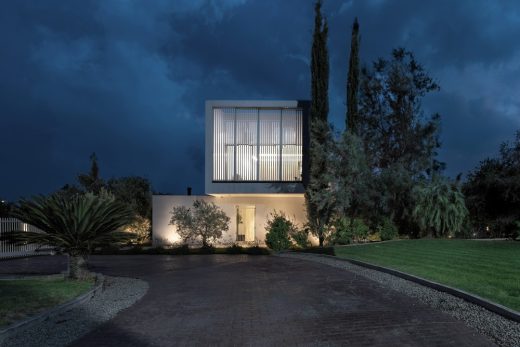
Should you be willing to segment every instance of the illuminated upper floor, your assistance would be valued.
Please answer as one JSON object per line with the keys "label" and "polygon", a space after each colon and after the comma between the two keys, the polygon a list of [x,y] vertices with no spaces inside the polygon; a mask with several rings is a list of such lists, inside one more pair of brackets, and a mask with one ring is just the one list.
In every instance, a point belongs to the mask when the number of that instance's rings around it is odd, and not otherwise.
{"label": "illuminated upper floor", "polygon": [[240,194],[303,193],[302,183],[307,163],[304,154],[307,147],[308,136],[306,136],[309,103],[304,101],[290,100],[261,101],[255,100],[212,100],[206,102],[206,154],[205,158],[206,172],[206,194]]}

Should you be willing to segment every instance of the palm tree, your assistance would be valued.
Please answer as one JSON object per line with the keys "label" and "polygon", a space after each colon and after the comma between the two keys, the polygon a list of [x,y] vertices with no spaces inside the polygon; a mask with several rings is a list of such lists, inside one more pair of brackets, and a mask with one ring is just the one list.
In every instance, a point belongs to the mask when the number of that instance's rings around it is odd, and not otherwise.
{"label": "palm tree", "polygon": [[97,246],[126,241],[135,235],[118,230],[132,222],[134,216],[131,210],[124,204],[115,200],[114,196],[102,190],[98,195],[92,193],[78,194],[68,198],[62,194],[55,194],[48,197],[38,195],[31,200],[22,199],[15,207],[12,215],[17,218],[42,230],[42,232],[13,231],[5,235],[4,239],[14,243],[31,243],[52,246],[69,256],[69,278],[78,279],[89,277],[89,273],[86,267],[86,258]]}
{"label": "palm tree", "polygon": [[460,231],[468,214],[465,204],[464,196],[456,185],[440,178],[436,178],[424,185],[419,185],[414,189],[414,193],[416,200],[416,205],[413,211],[413,216],[421,228],[429,233],[432,237],[443,236]]}

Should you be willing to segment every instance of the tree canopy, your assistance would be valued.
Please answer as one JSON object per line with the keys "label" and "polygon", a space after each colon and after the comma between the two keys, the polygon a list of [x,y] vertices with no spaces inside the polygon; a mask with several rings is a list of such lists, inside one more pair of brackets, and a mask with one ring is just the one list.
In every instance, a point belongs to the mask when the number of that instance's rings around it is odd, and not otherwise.
{"label": "tree canopy", "polygon": [[178,234],[180,235],[184,242],[191,242],[200,239],[202,243],[203,247],[209,247],[211,242],[223,236],[222,232],[228,230],[230,219],[223,210],[212,202],[208,202],[198,199],[194,201],[192,208],[184,206],[174,206],[171,211],[170,225],[176,226]]}
{"label": "tree canopy", "polygon": [[463,188],[467,204],[474,226],[481,235],[494,236],[514,236],[518,231],[519,227],[516,222],[520,220],[520,131],[518,131],[512,143],[505,142],[500,146],[499,155],[494,158],[488,158],[482,161],[468,176]]}
{"label": "tree canopy", "polygon": [[330,185],[329,154],[332,140],[328,120],[329,107],[328,100],[329,66],[327,45],[328,31],[327,21],[322,15],[321,11],[322,1],[318,0],[315,5],[315,18],[312,49],[311,54],[311,92],[310,125],[309,171],[309,177],[305,193],[309,226],[312,233],[318,237],[320,246],[322,246],[328,231],[328,225],[333,212],[333,200],[330,193]]}

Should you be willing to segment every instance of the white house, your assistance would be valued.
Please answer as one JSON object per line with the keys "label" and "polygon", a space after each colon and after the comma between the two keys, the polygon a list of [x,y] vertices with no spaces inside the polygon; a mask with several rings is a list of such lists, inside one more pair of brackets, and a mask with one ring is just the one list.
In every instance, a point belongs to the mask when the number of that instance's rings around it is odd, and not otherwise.
{"label": "white house", "polygon": [[208,100],[205,106],[205,196],[181,195],[153,195],[153,245],[177,243],[181,241],[174,226],[169,225],[171,207],[180,205],[191,206],[196,199],[211,201],[220,206],[231,219],[229,231],[218,241],[222,244],[264,244],[266,232],[265,228],[268,217],[274,211],[281,211],[301,226],[306,223],[306,217],[303,182],[307,177],[308,165],[307,158],[309,105],[309,101],[287,100],[260,101],[256,100]]}

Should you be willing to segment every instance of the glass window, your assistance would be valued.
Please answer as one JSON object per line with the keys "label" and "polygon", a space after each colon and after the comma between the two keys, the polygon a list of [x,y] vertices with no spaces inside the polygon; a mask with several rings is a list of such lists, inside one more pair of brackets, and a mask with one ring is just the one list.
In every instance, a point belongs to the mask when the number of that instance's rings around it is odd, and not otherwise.
{"label": "glass window", "polygon": [[276,181],[280,180],[279,176],[280,172],[280,130],[281,110],[277,109],[267,109],[263,110],[260,110],[259,116],[260,138],[259,144],[260,148],[259,155],[259,180],[264,181]]}
{"label": "glass window", "polygon": [[258,163],[257,158],[257,141],[258,109],[237,109],[236,114],[236,174],[235,181],[246,181],[257,180],[257,167]]}
{"label": "glass window", "polygon": [[302,115],[299,110],[291,109],[284,109],[282,116],[282,177],[281,181],[301,181],[302,169]]}
{"label": "glass window", "polygon": [[214,108],[213,170],[213,180],[218,181],[301,181],[302,161],[302,110],[294,108]]}
{"label": "glass window", "polygon": [[233,108],[219,108],[214,110],[214,135],[213,158],[213,176],[216,180],[229,181],[234,180],[234,153],[235,111]]}

